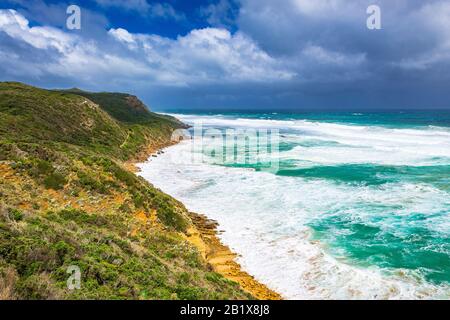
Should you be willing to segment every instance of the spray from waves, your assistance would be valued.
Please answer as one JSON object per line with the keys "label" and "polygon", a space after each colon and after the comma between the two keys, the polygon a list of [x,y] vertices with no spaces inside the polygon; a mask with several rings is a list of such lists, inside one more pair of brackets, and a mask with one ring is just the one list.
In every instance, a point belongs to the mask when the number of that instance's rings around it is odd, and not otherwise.
{"label": "spray from waves", "polygon": [[[403,179],[390,179],[378,184],[339,183],[335,176],[276,175],[242,168],[231,168],[209,164],[193,165],[168,162],[169,157],[188,158],[192,152],[187,142],[171,147],[163,156],[142,165],[142,175],[156,185],[185,203],[191,210],[204,213],[219,222],[225,231],[221,239],[240,255],[239,261],[246,270],[288,298],[349,298],[354,299],[449,298],[449,221],[450,204],[447,190],[435,186],[426,179],[418,181]],[[351,126],[295,121],[293,130],[289,120],[285,125],[275,124],[289,130],[283,137],[286,144],[303,144],[304,152],[299,152],[298,145],[280,152],[281,161],[295,160],[293,166],[296,171],[307,162],[312,170],[332,168],[332,174],[337,175],[336,165],[347,166],[351,163],[366,163],[359,171],[367,173],[371,165],[379,164],[374,170],[375,177],[387,165],[431,164],[440,170],[449,164],[439,149],[449,143],[445,128],[399,129],[365,126]],[[262,121],[251,119],[233,120],[211,117],[206,123],[215,126],[227,127],[234,121],[245,127],[259,127]],[[430,147],[431,155],[407,151],[415,142],[417,150],[426,145]],[[266,126],[274,125],[272,120],[263,120]],[[317,156],[317,148],[322,148],[323,155]],[[353,130],[360,133],[352,136],[347,133]],[[424,137],[430,138],[431,146],[426,144]],[[446,176],[444,172],[436,172],[436,176]],[[414,175],[410,172],[402,175],[409,177]],[[348,153],[340,158],[342,150]],[[335,141],[344,137],[346,141]],[[357,172],[358,165],[351,170]]]}

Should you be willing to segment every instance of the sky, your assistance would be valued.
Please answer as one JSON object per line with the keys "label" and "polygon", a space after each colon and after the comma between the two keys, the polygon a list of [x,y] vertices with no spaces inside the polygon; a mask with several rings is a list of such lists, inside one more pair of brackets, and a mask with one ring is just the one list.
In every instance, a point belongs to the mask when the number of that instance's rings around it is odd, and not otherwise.
{"label": "sky", "polygon": [[[204,0],[173,0],[163,1],[141,0],[86,0],[82,1],[18,0],[0,0],[0,81],[19,81],[45,88],[79,88],[91,91],[125,92],[137,95],[154,111],[262,111],[283,112],[320,111],[369,111],[450,109],[450,0]],[[81,29],[68,29],[66,22],[70,15],[66,12],[69,5],[78,5],[81,10]],[[369,29],[367,7],[374,4],[380,8],[381,29]]]}

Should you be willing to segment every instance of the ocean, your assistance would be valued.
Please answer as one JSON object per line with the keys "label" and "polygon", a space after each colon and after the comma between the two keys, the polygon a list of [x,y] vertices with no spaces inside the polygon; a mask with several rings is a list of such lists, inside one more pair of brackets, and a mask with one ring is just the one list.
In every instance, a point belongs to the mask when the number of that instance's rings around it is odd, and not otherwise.
{"label": "ocean", "polygon": [[[227,129],[250,130],[273,130],[277,136],[277,152],[262,155],[256,163],[237,156],[232,162],[217,161],[217,155],[211,152],[220,141],[217,137],[205,136],[202,141],[203,148],[193,148],[193,140],[187,140],[166,149],[165,153],[140,165],[142,176],[161,189],[184,203],[189,210],[207,215],[220,223],[220,239],[239,255],[237,259],[244,269],[258,280],[288,299],[450,299],[450,112],[424,112],[362,113],[245,114],[241,113],[211,114],[172,114],[184,122],[195,126],[201,123],[203,132],[213,128],[225,133]],[[250,156],[259,150],[247,146],[236,150]],[[201,153],[202,161],[192,162],[193,153]],[[276,164],[275,170],[267,170],[267,163]]]}

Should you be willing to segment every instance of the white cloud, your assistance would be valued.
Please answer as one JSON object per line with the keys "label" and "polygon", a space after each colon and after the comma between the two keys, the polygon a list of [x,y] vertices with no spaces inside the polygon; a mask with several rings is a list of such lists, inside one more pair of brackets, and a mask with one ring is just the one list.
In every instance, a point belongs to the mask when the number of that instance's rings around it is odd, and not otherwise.
{"label": "white cloud", "polygon": [[[30,27],[27,19],[14,10],[0,10],[0,31],[6,34],[16,43],[30,45],[36,53],[26,50],[23,55],[45,54],[47,58],[41,62],[33,64],[34,74],[81,79],[90,83],[119,79],[125,81],[172,86],[186,86],[216,83],[263,82],[281,81],[291,79],[296,74],[283,67],[283,63],[271,57],[257,46],[251,39],[240,33],[233,34],[223,29],[210,28],[192,31],[185,36],[172,39],[146,34],[133,34],[122,28],[112,29],[108,32],[113,41],[103,38],[101,42],[85,39],[80,35],[45,26]],[[24,65],[28,57],[13,55],[14,52],[3,52],[3,59],[8,55],[17,58],[9,63]],[[26,70],[18,66],[17,70]]]}
{"label": "white cloud", "polygon": [[115,29],[110,29],[109,34],[111,35],[119,41],[128,44],[134,44],[135,42],[133,35],[132,35],[126,30],[122,28],[119,28]]}
{"label": "white cloud", "polygon": [[181,20],[185,19],[184,14],[178,12],[169,4],[164,2],[162,3],[148,3],[147,0],[129,0],[125,1],[121,0],[95,0],[99,5],[103,7],[110,7],[121,8],[126,10],[138,12],[143,15],[148,15],[152,17],[155,17],[167,19]]}
{"label": "white cloud", "polygon": [[308,45],[302,52],[303,55],[308,58],[316,61],[316,63],[332,65],[342,67],[357,67],[366,61],[366,54],[362,53],[354,54],[346,54],[338,52],[328,50],[322,47],[314,45]]}
{"label": "white cloud", "polygon": [[[134,76],[147,74],[148,70],[145,65],[136,61],[132,61],[124,57],[117,56],[101,49],[95,42],[86,40],[72,33],[68,33],[52,27],[29,26],[29,21],[15,10],[0,10],[0,31],[5,33],[20,44],[26,44],[32,47],[36,54],[46,55],[47,59],[43,60],[39,63],[29,63],[27,58],[17,54],[4,52],[3,58],[8,57],[13,58],[8,62],[16,67],[16,75],[20,70],[41,76],[51,76],[75,78],[83,79],[88,81],[93,80],[97,76],[107,77],[113,75],[119,76],[122,73],[131,74]],[[28,54],[33,55],[33,51],[26,50]]]}
{"label": "white cloud", "polygon": [[303,14],[315,16],[322,16],[327,14],[329,15],[334,12],[340,10],[344,11],[341,14],[346,10],[348,10],[349,5],[351,5],[351,1],[339,0],[291,0],[297,10]]}
{"label": "white cloud", "polygon": [[61,52],[67,51],[71,47],[74,45],[74,38],[55,28],[47,27],[36,27],[30,28],[28,20],[16,11],[14,10],[0,10],[0,29],[13,38],[19,39],[38,49],[45,49],[54,48]]}
{"label": "white cloud", "polygon": [[139,50],[144,58],[158,73],[158,81],[171,81],[178,85],[186,85],[194,83],[204,83],[219,82],[223,83],[244,81],[259,82],[266,82],[291,79],[296,74],[285,69],[280,61],[276,60],[263,51],[250,39],[241,33],[232,34],[224,29],[207,28],[192,31],[184,37],[179,37],[174,40],[153,35],[131,34],[123,29],[110,29],[109,34],[131,50]]}
{"label": "white cloud", "polygon": [[235,24],[235,20],[234,22],[234,17],[237,13],[237,9],[233,7],[233,3],[229,2],[233,0],[221,0],[216,3],[212,3],[204,7],[201,7],[199,11],[202,16],[206,18],[207,22],[212,26],[217,26],[225,28]]}
{"label": "white cloud", "polygon": [[150,7],[149,12],[151,16],[169,19],[171,18],[175,20],[181,20],[185,19],[185,18],[184,14],[180,13],[177,12],[170,4],[166,3],[157,3],[150,5]]}

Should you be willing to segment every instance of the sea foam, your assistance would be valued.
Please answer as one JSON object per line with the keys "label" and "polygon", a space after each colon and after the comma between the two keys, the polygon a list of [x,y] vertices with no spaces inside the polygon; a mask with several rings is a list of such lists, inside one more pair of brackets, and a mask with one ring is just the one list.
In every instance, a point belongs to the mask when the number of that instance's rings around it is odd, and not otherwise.
{"label": "sea foam", "polygon": [[[348,216],[352,221],[361,221],[370,225],[376,213],[377,225],[381,230],[394,234],[404,232],[403,225],[396,225],[392,218],[406,216],[413,212],[426,212],[430,217],[421,226],[440,233],[449,235],[449,193],[426,183],[394,182],[375,187],[364,185],[357,186],[323,179],[312,179],[284,176],[242,168],[232,168],[204,163],[189,163],[192,151],[190,140],[167,149],[165,153],[140,165],[142,176],[164,191],[180,200],[192,211],[206,214],[210,218],[217,220],[224,231],[220,236],[223,242],[240,255],[238,261],[243,268],[259,280],[289,299],[399,299],[450,298],[449,285],[429,283],[417,270],[385,268],[370,264],[362,265],[354,262],[343,253],[330,254],[329,243],[315,239],[310,225],[312,221],[335,214]],[[337,147],[296,147],[280,154],[280,159],[301,159],[313,166],[359,163],[376,163],[386,165],[436,165],[449,162],[445,159],[450,156],[450,133],[443,128],[411,129],[397,129],[368,126],[357,126],[296,120],[292,121],[249,119],[229,119],[221,117],[201,116],[203,125],[215,127],[278,128],[291,131],[286,133],[285,140],[298,143],[307,139],[316,139],[337,142]],[[184,122],[193,123],[199,116],[179,116]],[[386,211],[373,209],[380,204],[392,209]]]}

